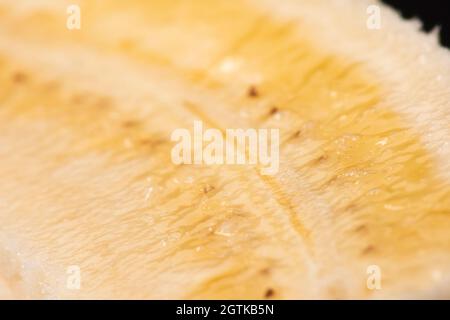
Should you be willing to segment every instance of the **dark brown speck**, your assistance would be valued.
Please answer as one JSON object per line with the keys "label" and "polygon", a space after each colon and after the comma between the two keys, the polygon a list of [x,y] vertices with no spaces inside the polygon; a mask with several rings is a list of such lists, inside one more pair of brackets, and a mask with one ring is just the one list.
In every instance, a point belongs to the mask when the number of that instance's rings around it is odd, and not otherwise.
{"label": "dark brown speck", "polygon": [[267,267],[261,270],[261,274],[265,275],[269,275],[270,273],[270,269],[271,268]]}
{"label": "dark brown speck", "polygon": [[371,253],[375,251],[375,247],[372,245],[368,245],[362,252],[363,255],[366,255]]}
{"label": "dark brown speck", "polygon": [[326,155],[322,155],[315,160],[315,164],[320,164],[324,162],[328,159],[328,156]]}
{"label": "dark brown speck", "polygon": [[367,230],[367,226],[365,225],[361,225],[355,228],[355,232],[362,232]]}
{"label": "dark brown speck", "polygon": [[127,120],[129,121],[125,121],[122,123],[122,127],[128,129],[136,127],[139,125],[139,122],[134,120]]}
{"label": "dark brown speck", "polygon": [[275,107],[273,107],[270,109],[269,114],[273,116],[274,115],[278,113],[279,111],[279,109],[278,108],[274,106]]}
{"label": "dark brown speck", "polygon": [[252,98],[254,98],[259,97],[259,93],[258,89],[254,86],[250,86],[248,90],[247,95]]}
{"label": "dark brown speck", "polygon": [[268,299],[274,296],[275,292],[272,288],[268,288],[266,291],[264,296]]}
{"label": "dark brown speck", "polygon": [[28,78],[26,74],[22,72],[18,71],[13,74],[12,79],[15,83],[22,83],[26,82]]}
{"label": "dark brown speck", "polygon": [[205,185],[203,188],[203,193],[206,194],[210,192],[215,189],[215,187],[211,185],[207,184],[209,185]]}

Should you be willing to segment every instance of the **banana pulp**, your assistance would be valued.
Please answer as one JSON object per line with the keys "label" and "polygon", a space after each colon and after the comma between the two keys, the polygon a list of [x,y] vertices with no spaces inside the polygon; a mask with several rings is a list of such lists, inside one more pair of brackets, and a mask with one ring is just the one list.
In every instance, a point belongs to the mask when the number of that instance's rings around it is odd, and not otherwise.
{"label": "banana pulp", "polygon": [[[66,10],[71,1],[0,1],[0,283],[4,283],[6,297],[35,298],[259,299],[268,298],[361,298],[421,296],[440,288],[449,295],[450,241],[450,182],[442,173],[440,159],[428,148],[415,124],[395,107],[395,100],[385,98],[392,89],[362,59],[331,50],[317,39],[317,30],[305,20],[290,20],[261,9],[262,5],[249,1],[202,0],[186,1],[79,1],[82,20],[80,31],[66,29]],[[196,119],[223,132],[228,128],[280,128],[280,170],[275,176],[262,175],[253,165],[174,165],[171,160],[171,132],[178,128],[191,128]],[[383,274],[381,291],[367,288],[367,267],[377,265]],[[75,291],[67,287],[67,267],[79,266],[82,287]]]}

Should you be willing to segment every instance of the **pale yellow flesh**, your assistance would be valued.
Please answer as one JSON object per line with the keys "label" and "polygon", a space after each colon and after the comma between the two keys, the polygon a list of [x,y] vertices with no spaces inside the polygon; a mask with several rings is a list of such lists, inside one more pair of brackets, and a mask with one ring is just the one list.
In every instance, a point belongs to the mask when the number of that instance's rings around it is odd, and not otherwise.
{"label": "pale yellow flesh", "polygon": [[[423,296],[443,289],[444,296],[450,292],[445,280],[450,268],[450,183],[441,176],[436,156],[424,147],[420,131],[383,98],[388,88],[361,61],[323,49],[314,38],[314,29],[276,20],[243,1],[195,1],[81,1],[82,29],[74,32],[66,29],[65,1],[0,2],[0,276],[5,297],[30,298],[353,298]],[[258,168],[247,166],[173,166],[170,157],[170,133],[177,128],[190,128],[196,118],[215,128],[280,128],[282,141],[279,174],[270,177],[260,175]],[[382,271],[382,290],[369,290],[366,285],[368,265],[378,265]],[[81,290],[68,290],[66,269],[73,264],[81,267],[82,283]],[[255,86],[260,94],[254,98],[247,95],[250,86]]]}

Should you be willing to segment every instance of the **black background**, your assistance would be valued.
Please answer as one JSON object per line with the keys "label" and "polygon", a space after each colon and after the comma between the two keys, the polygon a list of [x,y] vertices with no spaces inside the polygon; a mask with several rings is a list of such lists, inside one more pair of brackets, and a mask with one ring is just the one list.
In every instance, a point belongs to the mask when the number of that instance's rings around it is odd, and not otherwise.
{"label": "black background", "polygon": [[386,3],[400,11],[405,18],[419,17],[423,23],[423,28],[425,31],[429,31],[439,25],[441,28],[440,36],[442,44],[450,48],[450,0],[382,0]]}

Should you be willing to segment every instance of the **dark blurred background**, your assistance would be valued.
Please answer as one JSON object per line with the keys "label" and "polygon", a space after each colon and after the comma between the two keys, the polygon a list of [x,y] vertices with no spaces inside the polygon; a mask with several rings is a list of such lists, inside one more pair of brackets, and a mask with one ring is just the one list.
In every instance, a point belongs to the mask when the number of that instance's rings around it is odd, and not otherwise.
{"label": "dark blurred background", "polygon": [[437,26],[441,26],[440,38],[442,44],[450,48],[450,0],[382,0],[387,4],[399,10],[405,18],[419,17],[423,23],[423,28],[425,31],[429,31],[433,29]]}

